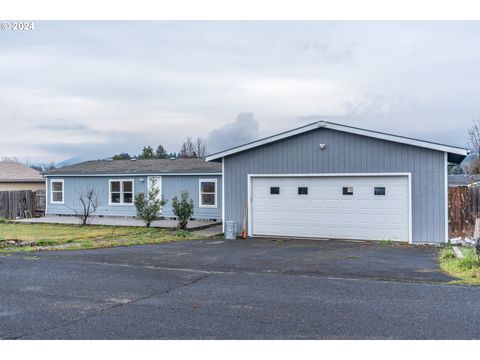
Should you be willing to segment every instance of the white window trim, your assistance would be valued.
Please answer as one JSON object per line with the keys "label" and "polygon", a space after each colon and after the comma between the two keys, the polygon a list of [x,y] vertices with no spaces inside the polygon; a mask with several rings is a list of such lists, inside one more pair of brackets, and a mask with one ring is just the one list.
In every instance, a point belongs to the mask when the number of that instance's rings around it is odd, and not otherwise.
{"label": "white window trim", "polygon": [[[50,203],[53,204],[64,204],[65,197],[64,180],[62,179],[51,179],[50,184]],[[62,201],[54,201],[53,198],[53,192],[54,194],[53,187],[53,183],[62,183]],[[57,192],[59,191],[54,191]]]}
{"label": "white window trim", "polygon": [[[217,190],[217,179],[199,179],[199,208],[216,208],[218,207],[217,196],[218,191]],[[214,198],[215,204],[213,205],[202,205],[202,191],[201,186],[203,182],[213,182],[215,185],[215,189]]]}
{"label": "white window trim", "polygon": [[[135,183],[134,179],[109,179],[109,192],[108,190],[109,195],[108,202],[109,206],[134,206],[135,194]],[[112,195],[111,187],[111,183],[114,182],[120,182],[120,203],[112,203],[111,200],[111,193]],[[123,187],[123,182],[128,182],[128,181],[132,182],[132,203],[124,203],[124,199],[123,192],[124,194]]]}

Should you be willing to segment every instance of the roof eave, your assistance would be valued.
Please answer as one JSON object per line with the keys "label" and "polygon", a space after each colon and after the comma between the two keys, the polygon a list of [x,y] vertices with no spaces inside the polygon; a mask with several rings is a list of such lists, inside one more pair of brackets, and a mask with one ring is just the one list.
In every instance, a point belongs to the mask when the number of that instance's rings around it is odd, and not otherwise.
{"label": "roof eave", "polygon": [[158,176],[192,176],[215,175],[222,175],[222,173],[218,171],[212,172],[205,171],[199,172],[195,172],[143,172],[142,173],[128,172],[117,173],[113,172],[104,172],[72,173],[74,172],[66,173],[46,173],[44,177],[59,176],[77,176],[81,177],[94,176]]}
{"label": "roof eave", "polygon": [[0,179],[0,183],[44,183],[45,181],[45,179]]}
{"label": "roof eave", "polygon": [[337,124],[331,123],[324,121],[320,121],[312,124],[275,135],[246,144],[221,152],[207,156],[206,161],[218,161],[224,157],[248,150],[256,147],[264,145],[290,137],[320,128],[324,128],[351,133],[393,142],[399,143],[446,152],[449,154],[463,156],[462,161],[468,154],[468,150],[466,149],[414,139],[363,129]]}

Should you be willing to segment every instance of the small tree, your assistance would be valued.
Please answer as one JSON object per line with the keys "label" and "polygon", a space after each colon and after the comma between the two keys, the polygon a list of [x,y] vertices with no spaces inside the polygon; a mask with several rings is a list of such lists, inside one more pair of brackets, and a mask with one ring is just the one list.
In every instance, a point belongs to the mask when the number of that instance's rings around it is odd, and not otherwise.
{"label": "small tree", "polygon": [[147,227],[150,227],[152,221],[156,219],[162,206],[166,205],[166,201],[160,198],[159,197],[160,190],[156,183],[156,179],[152,179],[150,189],[147,194],[143,193],[140,193],[135,196],[135,205],[137,212],[137,216],[142,219],[145,223]]}
{"label": "small tree", "polygon": [[80,206],[77,208],[68,208],[74,212],[76,217],[80,220],[80,225],[84,226],[88,225],[90,217],[95,213],[99,205],[99,200],[97,192],[94,188],[90,188],[86,190],[79,193],[79,200]]}
{"label": "small tree", "polygon": [[182,191],[180,200],[179,201],[176,195],[172,200],[172,208],[174,213],[178,219],[178,226],[180,229],[187,230],[187,225],[189,220],[193,214],[193,200],[189,198],[189,193],[186,191]]}

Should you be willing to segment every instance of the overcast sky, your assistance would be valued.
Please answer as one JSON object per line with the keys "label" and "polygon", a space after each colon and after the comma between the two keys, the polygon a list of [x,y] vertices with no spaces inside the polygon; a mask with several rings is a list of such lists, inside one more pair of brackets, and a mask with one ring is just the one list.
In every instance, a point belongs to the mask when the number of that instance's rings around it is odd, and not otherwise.
{"label": "overcast sky", "polygon": [[461,146],[466,145],[466,134],[472,119],[480,119],[480,22],[94,22],[37,22],[33,32],[0,31],[0,154],[34,162],[60,161],[73,157],[92,159],[107,157],[122,151],[138,154],[143,145],[163,144],[168,151],[177,151],[186,136],[201,137],[208,141],[208,150],[212,152],[321,119]]}

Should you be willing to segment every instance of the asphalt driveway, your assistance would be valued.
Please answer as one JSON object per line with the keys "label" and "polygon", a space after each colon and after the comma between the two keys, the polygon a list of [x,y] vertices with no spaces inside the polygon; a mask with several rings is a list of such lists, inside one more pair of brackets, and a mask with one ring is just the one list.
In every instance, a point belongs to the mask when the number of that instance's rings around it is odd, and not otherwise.
{"label": "asphalt driveway", "polygon": [[320,242],[283,242],[262,240],[236,241],[210,240],[96,250],[33,253],[0,257],[0,338],[9,339],[284,339],[452,338],[480,338],[477,324],[480,317],[480,288],[445,284],[451,279],[439,270],[435,260],[438,249],[428,247],[394,246],[357,242],[324,241]]}

